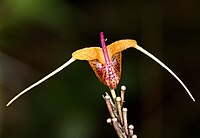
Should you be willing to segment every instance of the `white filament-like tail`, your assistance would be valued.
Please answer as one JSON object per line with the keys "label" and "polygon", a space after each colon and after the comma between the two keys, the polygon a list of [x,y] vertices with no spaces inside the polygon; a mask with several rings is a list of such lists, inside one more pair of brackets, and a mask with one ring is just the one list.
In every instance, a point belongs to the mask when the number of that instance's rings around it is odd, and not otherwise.
{"label": "white filament-like tail", "polygon": [[5,106],[9,106],[11,104],[22,95],[33,88],[40,84],[54,75],[62,70],[76,60],[73,58],[72,58],[66,62],[58,68],[49,74],[33,84],[28,87],[22,91],[9,101],[7,105]]}
{"label": "white filament-like tail", "polygon": [[195,102],[195,99],[194,98],[188,89],[185,85],[178,77],[176,74],[163,63],[157,58],[153,55],[141,47],[137,45],[135,48],[145,54],[151,58],[155,61],[165,69],[173,76],[177,79],[177,80],[183,87],[194,102]]}

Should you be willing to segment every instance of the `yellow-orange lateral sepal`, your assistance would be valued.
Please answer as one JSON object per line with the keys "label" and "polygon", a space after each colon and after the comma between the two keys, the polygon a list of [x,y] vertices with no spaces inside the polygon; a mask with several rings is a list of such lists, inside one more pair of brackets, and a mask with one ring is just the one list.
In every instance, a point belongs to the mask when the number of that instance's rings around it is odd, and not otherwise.
{"label": "yellow-orange lateral sepal", "polygon": [[84,48],[76,51],[72,53],[72,57],[75,59],[82,60],[88,60],[86,61],[97,59],[103,64],[105,64],[105,62],[103,52],[101,48],[99,47],[91,47],[87,48]]}
{"label": "yellow-orange lateral sepal", "polygon": [[124,51],[122,50],[126,50],[126,49],[131,47],[134,48],[137,46],[137,42],[134,40],[129,39],[125,39],[123,40],[119,40],[114,42],[107,46],[107,50],[109,55],[109,57],[111,57],[115,54]]}

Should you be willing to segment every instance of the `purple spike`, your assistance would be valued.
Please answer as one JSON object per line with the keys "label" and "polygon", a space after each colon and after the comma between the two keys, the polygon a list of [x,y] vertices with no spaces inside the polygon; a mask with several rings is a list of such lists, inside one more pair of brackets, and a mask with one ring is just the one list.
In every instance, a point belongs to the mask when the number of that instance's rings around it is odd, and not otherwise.
{"label": "purple spike", "polygon": [[106,64],[110,64],[110,57],[109,59],[108,53],[106,47],[104,36],[104,33],[102,32],[100,32],[100,38],[102,49],[103,51]]}
{"label": "purple spike", "polygon": [[105,77],[104,74],[102,79],[101,77],[102,82],[104,82],[109,88],[114,89],[116,88],[118,84],[120,79],[120,75],[116,73],[117,70],[113,64],[113,61],[111,64],[111,61],[109,57],[108,52],[106,48],[106,46],[103,32],[101,32],[100,35],[100,39],[103,52],[105,61],[106,63],[107,64],[103,65],[104,69],[103,71],[105,71],[104,73],[102,72],[103,75],[105,72]]}

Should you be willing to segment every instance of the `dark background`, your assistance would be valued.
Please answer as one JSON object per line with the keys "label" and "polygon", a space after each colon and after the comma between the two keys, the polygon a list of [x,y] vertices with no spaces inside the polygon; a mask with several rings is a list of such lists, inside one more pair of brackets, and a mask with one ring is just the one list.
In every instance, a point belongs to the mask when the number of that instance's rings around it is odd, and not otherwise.
{"label": "dark background", "polygon": [[5,107],[6,103],[15,95],[28,86],[49,73],[71,58],[71,53],[78,49],[90,46],[100,46],[99,41],[99,34],[102,30],[108,39],[107,44],[111,43],[117,40],[126,38],[135,39],[138,44],[156,56],[167,65],[180,77],[190,90],[196,100],[195,104],[181,86],[170,74],[148,57],[134,49],[129,49],[123,52],[123,63],[122,76],[120,85],[127,85],[127,91],[125,101],[125,105],[128,109],[128,121],[135,126],[135,132],[139,138],[196,138],[200,137],[200,109],[199,105],[200,98],[199,89],[200,79],[199,75],[200,63],[200,58],[199,54],[200,46],[200,0],[185,0],[151,1],[147,0],[117,1],[101,1],[47,0],[1,0],[0,3],[0,138],[106,138],[117,137],[112,127],[105,122],[109,115],[102,97],[105,91],[110,91],[107,87],[100,83],[87,62],[88,61],[77,61],[55,76],[27,93],[9,107]]}

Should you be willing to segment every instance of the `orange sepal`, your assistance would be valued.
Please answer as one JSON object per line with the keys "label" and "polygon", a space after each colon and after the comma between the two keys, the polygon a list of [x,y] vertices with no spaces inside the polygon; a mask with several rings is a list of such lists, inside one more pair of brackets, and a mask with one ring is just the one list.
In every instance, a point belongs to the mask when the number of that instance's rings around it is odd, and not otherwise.
{"label": "orange sepal", "polygon": [[85,48],[78,50],[76,50],[76,51],[72,53],[72,57],[75,59],[82,60],[88,60],[86,61],[97,59],[102,63],[104,64],[105,62],[103,52],[101,48],[99,47],[88,47],[90,48]]}
{"label": "orange sepal", "polygon": [[137,46],[137,42],[135,40],[129,39],[122,39],[124,40],[119,40],[114,42],[107,46],[107,50],[109,55],[109,57],[111,57],[115,54],[124,51],[122,50],[126,50],[126,49],[131,47],[134,48]]}

